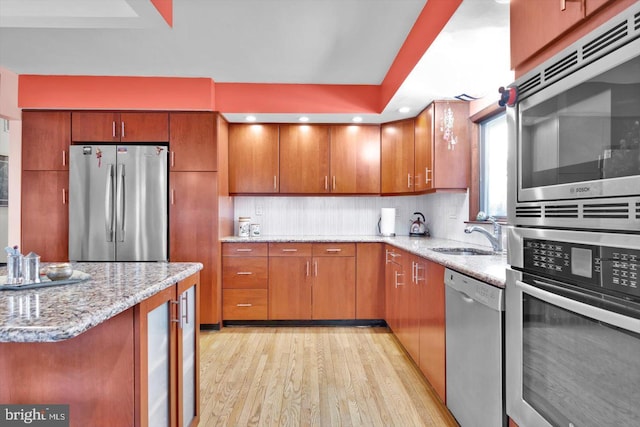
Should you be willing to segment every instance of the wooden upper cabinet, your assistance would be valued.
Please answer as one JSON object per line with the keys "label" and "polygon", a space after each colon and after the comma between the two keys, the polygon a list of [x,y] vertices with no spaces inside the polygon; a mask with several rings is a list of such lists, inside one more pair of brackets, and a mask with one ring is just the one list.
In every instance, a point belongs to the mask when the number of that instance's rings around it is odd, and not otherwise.
{"label": "wooden upper cabinet", "polygon": [[46,111],[25,111],[22,115],[22,170],[53,170],[64,171],[68,170],[68,152],[71,141],[71,116],[70,112]]}
{"label": "wooden upper cabinet", "polygon": [[331,193],[374,194],[380,193],[380,127],[376,125],[332,125],[331,130]]}
{"label": "wooden upper cabinet", "polygon": [[169,114],[165,112],[92,112],[77,111],[72,113],[71,123],[72,128],[71,133],[73,142],[125,142],[129,143],[146,142],[169,142]]}
{"label": "wooden upper cabinet", "polygon": [[209,112],[172,112],[169,116],[170,135],[169,139],[170,145],[170,171],[217,171],[217,166],[216,121],[215,113]]}
{"label": "wooden upper cabinet", "polygon": [[428,107],[418,115],[415,120],[415,143],[414,147],[415,159],[414,167],[415,171],[414,190],[418,192],[429,190],[433,188],[433,118],[434,108]]}
{"label": "wooden upper cabinet", "polygon": [[414,118],[394,122],[386,123],[381,126],[381,193],[385,194],[394,193],[409,193],[414,191],[413,181],[414,173]]}
{"label": "wooden upper cabinet", "polygon": [[279,130],[277,124],[233,124],[229,124],[229,192],[233,194],[244,193],[277,193],[279,189]]}
{"label": "wooden upper cabinet", "polygon": [[[469,118],[469,107],[467,102],[459,101],[437,101],[432,104],[434,120],[432,124],[433,130],[433,152],[432,156],[433,184],[433,189],[465,189],[469,187],[470,167]],[[456,140],[456,144],[451,144],[445,139],[441,124],[443,116],[450,107],[454,117],[453,134]]]}
{"label": "wooden upper cabinet", "polygon": [[313,194],[328,193],[330,188],[329,177],[329,152],[330,148],[329,137],[329,127],[325,125],[288,125],[280,125],[280,148],[279,152],[280,176],[280,193],[290,193],[294,194],[309,193]]}

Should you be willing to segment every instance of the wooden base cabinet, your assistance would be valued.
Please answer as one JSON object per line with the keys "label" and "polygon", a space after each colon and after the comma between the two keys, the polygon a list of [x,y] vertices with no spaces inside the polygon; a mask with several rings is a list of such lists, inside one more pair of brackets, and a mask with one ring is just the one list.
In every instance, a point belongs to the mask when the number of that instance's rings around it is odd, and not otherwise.
{"label": "wooden base cabinet", "polygon": [[222,320],[268,320],[268,248],[266,243],[224,243],[222,249],[223,256],[222,263]]}
{"label": "wooden base cabinet", "polygon": [[385,319],[385,266],[384,262],[385,252],[385,248],[383,244],[377,243],[356,243],[356,319]]}

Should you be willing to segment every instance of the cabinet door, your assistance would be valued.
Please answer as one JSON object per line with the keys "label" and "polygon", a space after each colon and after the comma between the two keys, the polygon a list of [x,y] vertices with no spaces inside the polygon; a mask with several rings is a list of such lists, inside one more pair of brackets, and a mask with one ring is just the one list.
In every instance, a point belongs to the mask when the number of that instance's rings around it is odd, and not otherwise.
{"label": "cabinet door", "polygon": [[279,189],[279,132],[278,125],[272,124],[229,124],[229,193],[277,193]]}
{"label": "cabinet door", "polygon": [[175,409],[177,404],[177,370],[174,366],[177,362],[177,323],[172,321],[176,318],[172,303],[175,299],[176,293],[175,287],[173,286],[164,290],[139,304],[140,316],[140,359],[141,367],[140,413],[141,421],[140,425],[167,427],[177,425],[177,413]]}
{"label": "cabinet door", "polygon": [[355,257],[340,256],[338,257],[313,257],[314,278],[312,290],[312,319],[355,319]]}
{"label": "cabinet door", "polygon": [[420,358],[419,365],[422,372],[444,402],[446,398],[445,387],[445,354],[445,299],[444,266],[430,261],[425,260],[426,268],[426,281],[422,284],[420,300],[422,307],[422,313],[420,317]]}
{"label": "cabinet door", "polygon": [[22,207],[21,211],[22,233],[22,240],[21,247],[28,252],[32,251],[40,255],[43,262],[56,262],[68,260],[68,232],[69,228],[68,209],[68,193],[69,173],[65,171],[22,171]]}
{"label": "cabinet door", "polygon": [[165,112],[124,112],[120,114],[120,122],[119,129],[121,142],[133,143],[138,142],[163,142],[165,143],[169,141],[169,115]]}
{"label": "cabinet door", "polygon": [[280,192],[293,194],[300,193],[309,193],[316,194],[329,192],[329,127],[322,125],[280,125],[280,149],[279,153],[280,163]]}
{"label": "cabinet door", "polygon": [[22,170],[68,170],[68,152],[71,141],[71,114],[67,112],[52,112],[31,111],[22,113]]}
{"label": "cabinet door", "polygon": [[421,298],[421,288],[425,285],[426,277],[426,260],[420,257],[412,255],[410,265],[410,278],[407,282],[404,294],[407,300],[405,304],[407,308],[405,341],[404,346],[415,362],[419,364],[420,350],[420,338],[421,316],[423,309],[423,302]]}
{"label": "cabinet door", "polygon": [[290,320],[311,319],[312,296],[311,265],[311,258],[306,257],[287,256],[283,257],[269,257],[269,294],[268,298],[269,308],[269,320]]}
{"label": "cabinet door", "polygon": [[335,193],[376,194],[380,193],[380,127],[376,125],[333,125],[331,129],[331,158],[330,162],[331,168],[331,192]]}
{"label": "cabinet door", "polygon": [[170,248],[169,259],[173,262],[199,262],[203,264],[203,268],[200,272],[200,280],[201,322],[207,324],[219,324],[219,295],[217,283],[216,263],[217,255],[217,172],[170,172],[170,223],[169,230]]}
{"label": "cabinet door", "polygon": [[170,171],[217,171],[217,148],[215,134],[215,118],[214,113],[206,112],[171,112],[170,117]]}
{"label": "cabinet door", "polygon": [[71,116],[71,134],[73,142],[120,142],[120,114],[116,112],[73,112]]}
{"label": "cabinet door", "polygon": [[405,193],[413,192],[414,162],[414,119],[410,119],[401,121],[382,124],[381,130],[381,190],[382,194]]}
{"label": "cabinet door", "polygon": [[513,69],[535,54],[551,42],[559,37],[584,18],[585,14],[583,7],[583,1],[561,0],[511,0],[510,5],[511,69]]}
{"label": "cabinet door", "polygon": [[199,275],[197,274],[178,282],[177,287],[179,309],[178,313],[177,344],[177,363],[178,367],[177,380],[177,404],[179,426],[186,427],[197,426],[200,414],[199,387],[200,380],[199,373],[200,358],[199,339],[200,324],[199,317]]}
{"label": "cabinet door", "polygon": [[433,112],[434,108],[432,104],[419,114],[415,120],[415,141],[414,145],[415,155],[415,170],[414,191],[419,192],[429,190],[433,188],[433,135],[434,130],[433,123]]}
{"label": "cabinet door", "polygon": [[357,243],[356,272],[356,319],[385,319],[385,282],[384,245],[377,243]]}
{"label": "cabinet door", "polygon": [[[449,102],[434,102],[433,171],[433,189],[465,189],[469,187],[470,167],[470,152],[468,119],[469,118],[468,102],[453,101]],[[441,128],[440,124],[445,113],[449,107],[454,117],[453,132],[457,142],[451,146],[444,138],[444,132]]]}
{"label": "cabinet door", "polygon": [[386,246],[385,281],[385,285],[386,291],[385,295],[386,313],[386,319],[389,326],[397,337],[401,332],[402,303],[401,296],[401,292],[406,283],[406,278],[404,274],[402,255],[400,251],[389,246]]}

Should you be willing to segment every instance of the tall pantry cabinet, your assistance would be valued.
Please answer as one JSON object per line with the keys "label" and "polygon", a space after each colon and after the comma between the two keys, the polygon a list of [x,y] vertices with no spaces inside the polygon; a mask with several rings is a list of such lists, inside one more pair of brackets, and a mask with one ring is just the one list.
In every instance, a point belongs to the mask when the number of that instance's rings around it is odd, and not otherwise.
{"label": "tall pantry cabinet", "polygon": [[225,172],[220,170],[226,163],[227,131],[228,124],[220,115],[210,112],[170,112],[170,156],[169,197],[170,231],[169,235],[170,247],[170,261],[177,262],[197,261],[203,263],[203,269],[200,273],[201,288],[200,292],[201,324],[209,326],[219,325],[221,316],[221,272],[219,235],[223,234],[227,235],[232,233],[231,212],[232,208],[228,198],[228,185]]}
{"label": "tall pantry cabinet", "polygon": [[71,116],[69,112],[59,111],[24,111],[22,119],[22,175],[21,220],[22,250],[39,254],[43,262],[68,260],[68,184],[69,178],[68,159],[69,147],[71,143]]}

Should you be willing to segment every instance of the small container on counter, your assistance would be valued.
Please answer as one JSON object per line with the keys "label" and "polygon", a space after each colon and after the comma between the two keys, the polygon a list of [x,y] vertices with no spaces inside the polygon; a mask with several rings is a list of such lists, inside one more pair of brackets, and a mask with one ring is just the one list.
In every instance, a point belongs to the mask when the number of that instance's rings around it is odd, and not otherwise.
{"label": "small container on counter", "polygon": [[261,228],[260,224],[256,223],[250,225],[250,233],[251,237],[257,237],[261,235]]}
{"label": "small container on counter", "polygon": [[249,217],[239,217],[238,226],[238,236],[241,237],[249,237],[250,235],[251,218]]}
{"label": "small container on counter", "polygon": [[13,285],[21,283],[22,279],[22,271],[23,255],[19,254],[7,254],[7,277],[6,284]]}
{"label": "small container on counter", "polygon": [[30,254],[24,256],[23,259],[22,270],[23,284],[40,283],[40,256],[33,252],[28,253]]}

